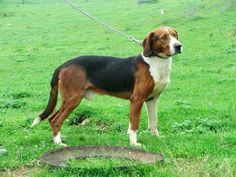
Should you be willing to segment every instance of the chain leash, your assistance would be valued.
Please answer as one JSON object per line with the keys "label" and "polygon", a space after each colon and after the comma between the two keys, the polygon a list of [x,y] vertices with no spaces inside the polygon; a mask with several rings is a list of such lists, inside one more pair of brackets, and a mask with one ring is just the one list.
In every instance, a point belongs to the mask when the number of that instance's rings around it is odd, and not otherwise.
{"label": "chain leash", "polygon": [[134,37],[130,35],[128,35],[125,33],[114,28],[103,21],[99,19],[94,16],[91,15],[87,12],[82,9],[77,5],[73,2],[69,0],[65,0],[65,2],[67,2],[69,4],[76,10],[82,14],[88,17],[104,27],[117,34],[124,37],[130,41],[132,41],[136,43],[141,46],[142,46],[142,41],[137,39]]}

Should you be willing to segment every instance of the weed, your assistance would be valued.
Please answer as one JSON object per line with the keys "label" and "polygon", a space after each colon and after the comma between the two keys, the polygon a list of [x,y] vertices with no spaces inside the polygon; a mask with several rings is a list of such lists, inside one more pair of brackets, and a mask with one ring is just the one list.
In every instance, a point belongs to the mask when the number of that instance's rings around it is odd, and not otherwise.
{"label": "weed", "polygon": [[207,119],[202,119],[198,117],[196,119],[192,120],[186,120],[181,123],[175,123],[172,127],[172,132],[177,133],[191,133],[195,132],[200,133],[214,132],[215,133],[221,131],[222,127],[221,122],[213,119],[205,118]]}
{"label": "weed", "polygon": [[5,109],[18,109],[23,108],[26,104],[27,103],[22,101],[16,100],[7,100],[5,101],[1,101],[0,104],[0,108]]}
{"label": "weed", "polygon": [[82,106],[81,104],[78,109],[72,114],[67,121],[68,123],[68,125],[76,125],[80,124],[86,119],[88,119],[96,115],[97,115],[97,111],[95,110],[96,109],[92,110],[90,108]]}

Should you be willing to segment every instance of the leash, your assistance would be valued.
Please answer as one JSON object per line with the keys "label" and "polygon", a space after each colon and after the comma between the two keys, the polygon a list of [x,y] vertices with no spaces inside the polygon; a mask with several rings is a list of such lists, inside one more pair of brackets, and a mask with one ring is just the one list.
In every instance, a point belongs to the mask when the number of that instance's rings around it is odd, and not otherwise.
{"label": "leash", "polygon": [[114,28],[103,21],[99,19],[94,16],[91,15],[87,12],[82,9],[76,4],[73,2],[69,0],[63,0],[66,2],[70,5],[77,11],[93,20],[97,23],[108,29],[113,32],[127,39],[128,40],[136,43],[140,46],[142,46],[142,41],[137,39],[134,37],[130,35],[128,35],[125,33]]}

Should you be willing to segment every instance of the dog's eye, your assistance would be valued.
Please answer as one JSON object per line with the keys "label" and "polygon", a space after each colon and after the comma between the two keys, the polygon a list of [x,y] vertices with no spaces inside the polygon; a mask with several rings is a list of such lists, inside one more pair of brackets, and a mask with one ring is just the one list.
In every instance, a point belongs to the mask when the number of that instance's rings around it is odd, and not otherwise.
{"label": "dog's eye", "polygon": [[167,40],[168,39],[168,35],[166,34],[165,34],[160,38],[163,40]]}
{"label": "dog's eye", "polygon": [[173,33],[172,36],[176,38],[177,40],[178,38],[178,37],[177,33]]}
{"label": "dog's eye", "polygon": [[153,40],[154,42],[158,40],[159,38],[156,34],[154,37],[153,35]]}

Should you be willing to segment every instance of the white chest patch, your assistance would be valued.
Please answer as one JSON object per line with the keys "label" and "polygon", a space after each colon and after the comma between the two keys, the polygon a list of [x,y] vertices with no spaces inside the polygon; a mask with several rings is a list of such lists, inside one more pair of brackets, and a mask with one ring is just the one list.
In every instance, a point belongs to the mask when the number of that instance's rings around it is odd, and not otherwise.
{"label": "white chest patch", "polygon": [[160,95],[163,92],[170,82],[170,73],[171,69],[172,59],[171,57],[167,59],[162,59],[158,57],[145,57],[142,53],[142,56],[144,60],[149,66],[149,70],[150,74],[153,78],[155,84],[154,87],[153,92],[149,95],[149,99],[151,97]]}

